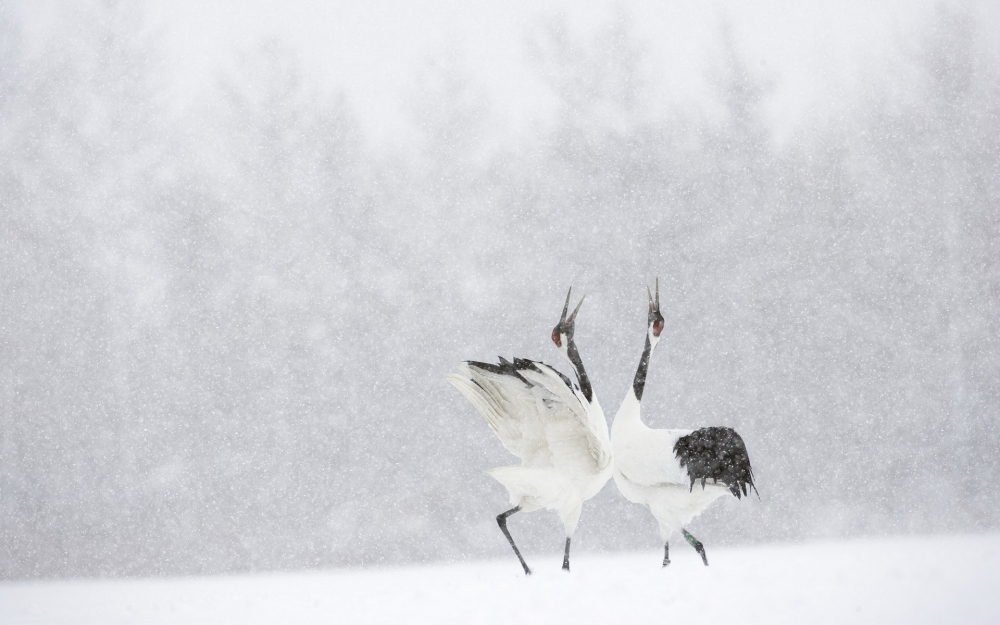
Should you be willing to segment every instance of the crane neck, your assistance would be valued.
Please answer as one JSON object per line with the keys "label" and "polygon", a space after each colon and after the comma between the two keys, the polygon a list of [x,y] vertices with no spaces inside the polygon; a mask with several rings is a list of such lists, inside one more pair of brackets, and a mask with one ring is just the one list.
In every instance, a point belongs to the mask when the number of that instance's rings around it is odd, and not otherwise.
{"label": "crane neck", "polygon": [[629,431],[634,432],[636,428],[642,429],[645,426],[642,423],[640,415],[641,409],[639,400],[635,396],[634,389],[629,389],[619,409],[614,418],[611,430],[611,436],[612,440],[621,439],[619,438]]}
{"label": "crane neck", "polygon": [[647,332],[644,349],[633,383],[632,390],[637,401],[641,401],[644,389],[649,361],[652,350],[652,346]]}
{"label": "crane neck", "polygon": [[588,402],[593,404],[593,389],[584,367],[581,357],[574,341],[569,339],[567,347],[567,356],[574,368],[576,373],[581,391]]}
{"label": "crane neck", "polygon": [[645,384],[649,361],[653,346],[651,342],[649,332],[647,332],[644,348],[632,386],[627,393],[614,419],[611,435],[614,441],[617,432],[617,437],[627,436],[628,432],[634,433],[643,431],[646,427],[641,420],[641,399]]}

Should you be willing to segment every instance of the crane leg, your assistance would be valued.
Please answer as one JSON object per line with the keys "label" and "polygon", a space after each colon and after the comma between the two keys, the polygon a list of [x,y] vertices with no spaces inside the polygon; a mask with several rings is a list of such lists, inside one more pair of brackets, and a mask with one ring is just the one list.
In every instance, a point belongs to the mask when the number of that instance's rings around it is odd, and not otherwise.
{"label": "crane leg", "polygon": [[669,543],[665,541],[664,548],[664,557],[662,567],[666,567],[670,564],[669,553]]}
{"label": "crane leg", "polygon": [[521,509],[519,505],[503,513],[499,514],[496,518],[498,524],[501,530],[509,542],[514,552],[518,558],[524,570],[526,575],[530,575],[531,571],[522,556],[515,544],[507,528],[506,523],[507,517],[517,512]]}
{"label": "crane leg", "polygon": [[570,570],[569,563],[570,544],[571,540],[570,537],[567,537],[565,547],[564,558],[563,562],[562,569],[568,572]]}
{"label": "crane leg", "polygon": [[707,557],[702,543],[698,540],[686,530],[682,530],[683,535],[689,544],[698,552],[702,559],[705,566],[708,566]]}

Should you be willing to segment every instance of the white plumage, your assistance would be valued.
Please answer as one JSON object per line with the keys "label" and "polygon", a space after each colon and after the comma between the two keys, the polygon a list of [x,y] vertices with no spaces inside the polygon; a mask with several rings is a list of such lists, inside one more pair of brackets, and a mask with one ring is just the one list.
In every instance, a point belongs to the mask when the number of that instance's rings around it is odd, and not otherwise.
{"label": "white plumage", "polygon": [[579,384],[572,383],[568,378],[544,363],[516,358],[513,363],[501,358],[499,364],[471,362],[462,365],[447,378],[484,416],[504,447],[520,459],[520,466],[504,466],[487,471],[508,490],[512,510],[497,516],[498,523],[522,564],[527,575],[531,573],[506,528],[506,517],[516,512],[547,509],[556,511],[564,525],[566,540],[563,568],[568,570],[570,541],[581,515],[583,502],[595,496],[611,477],[612,465],[611,443],[605,416],[591,388],[573,339],[575,319],[580,304],[567,320],[569,293],[560,322],[553,331],[553,340],[574,367]]}
{"label": "white plumage", "polygon": [[628,500],[648,507],[658,523],[661,536],[665,544],[673,533],[680,531],[715,500],[730,493],[729,486],[710,482],[703,487],[691,488],[688,472],[679,462],[673,450],[679,439],[694,433],[688,429],[654,429],[647,426],[640,420],[640,403],[631,389],[616,416],[612,428],[613,447],[618,459],[614,474],[616,485]]}
{"label": "white plumage", "polygon": [[643,354],[633,384],[615,417],[611,431],[611,439],[616,461],[613,474],[620,492],[630,501],[647,507],[657,521],[664,546],[664,567],[669,563],[669,539],[674,532],[680,531],[708,565],[703,545],[683,528],[714,501],[728,493],[740,498],[754,488],[749,458],[742,440],[733,429],[722,427],[696,429],[651,429],[641,421],[640,406],[649,360],[663,327],[663,317],[659,312],[658,282],[656,300],[650,293],[647,335]]}

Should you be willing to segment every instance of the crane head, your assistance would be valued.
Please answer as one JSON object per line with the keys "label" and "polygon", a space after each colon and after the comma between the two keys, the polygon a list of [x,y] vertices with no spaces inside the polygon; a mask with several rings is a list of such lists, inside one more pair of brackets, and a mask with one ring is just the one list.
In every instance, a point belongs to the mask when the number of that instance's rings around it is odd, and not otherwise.
{"label": "crane head", "polygon": [[649,298],[648,327],[648,332],[651,343],[654,344],[658,341],[664,326],[664,319],[660,311],[658,277],[656,280],[656,289],[655,300],[647,285],[647,291]]}
{"label": "crane head", "polygon": [[570,287],[559,323],[553,328],[551,337],[553,342],[560,351],[563,352],[564,356],[568,354],[568,347],[573,338],[575,330],[575,319],[582,304],[586,296],[584,295],[571,314],[567,317],[568,310],[572,289]]}

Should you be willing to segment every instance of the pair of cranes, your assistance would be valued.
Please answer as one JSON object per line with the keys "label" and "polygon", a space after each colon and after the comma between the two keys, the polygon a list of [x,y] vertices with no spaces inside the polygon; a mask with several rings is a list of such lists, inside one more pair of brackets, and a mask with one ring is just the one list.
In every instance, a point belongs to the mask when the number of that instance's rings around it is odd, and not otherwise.
{"label": "pair of cranes", "polygon": [[696,430],[647,428],[639,416],[650,356],[660,338],[665,321],[660,312],[658,279],[655,300],[650,290],[645,344],[633,383],[615,417],[610,432],[574,340],[576,318],[585,296],[568,316],[571,288],[558,323],[550,338],[575,371],[577,383],[543,362],[515,358],[512,363],[501,357],[498,364],[469,361],[447,377],[483,415],[505,448],[520,458],[521,465],[494,468],[488,472],[508,490],[512,508],[497,516],[498,524],[528,576],[532,573],[507,529],[506,519],[514,513],[546,509],[557,511],[567,534],[562,568],[568,571],[571,539],[581,514],[583,502],[595,496],[612,476],[621,493],[631,502],[646,506],[657,520],[664,545],[663,567],[669,564],[669,538],[678,530],[708,565],[703,545],[684,527],[718,498],[730,493],[739,498],[756,489],[747,451],[740,435],[728,427],[709,427]]}

